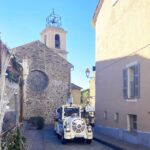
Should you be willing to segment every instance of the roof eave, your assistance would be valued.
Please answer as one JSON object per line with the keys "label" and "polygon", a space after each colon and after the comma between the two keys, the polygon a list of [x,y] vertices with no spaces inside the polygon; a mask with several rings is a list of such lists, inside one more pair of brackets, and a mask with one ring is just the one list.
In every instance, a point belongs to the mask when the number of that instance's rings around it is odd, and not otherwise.
{"label": "roof eave", "polygon": [[95,27],[97,19],[97,17],[101,8],[104,1],[105,0],[99,0],[99,1],[95,10],[92,21],[93,26]]}

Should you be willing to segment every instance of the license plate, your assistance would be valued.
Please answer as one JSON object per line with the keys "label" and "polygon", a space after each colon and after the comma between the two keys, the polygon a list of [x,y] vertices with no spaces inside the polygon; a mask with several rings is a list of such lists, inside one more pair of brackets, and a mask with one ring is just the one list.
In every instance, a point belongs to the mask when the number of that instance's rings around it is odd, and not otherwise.
{"label": "license plate", "polygon": [[84,136],[80,134],[76,134],[75,137],[84,137]]}

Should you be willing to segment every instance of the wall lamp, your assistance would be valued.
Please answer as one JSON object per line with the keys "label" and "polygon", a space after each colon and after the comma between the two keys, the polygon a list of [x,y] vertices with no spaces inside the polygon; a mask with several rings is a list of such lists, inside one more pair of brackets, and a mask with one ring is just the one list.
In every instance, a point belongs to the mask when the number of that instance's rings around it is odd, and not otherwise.
{"label": "wall lamp", "polygon": [[90,69],[88,67],[85,72],[87,78],[96,78],[94,77],[90,77]]}

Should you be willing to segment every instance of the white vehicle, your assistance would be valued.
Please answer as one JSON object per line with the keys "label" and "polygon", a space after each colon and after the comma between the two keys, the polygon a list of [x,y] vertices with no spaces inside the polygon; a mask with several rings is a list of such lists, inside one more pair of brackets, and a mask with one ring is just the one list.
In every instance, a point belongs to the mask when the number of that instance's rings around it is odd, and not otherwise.
{"label": "white vehicle", "polygon": [[92,141],[93,137],[93,133],[92,128],[91,126],[86,124],[86,122],[84,118],[81,118],[81,106],[79,105],[75,105],[71,104],[73,105],[63,105],[59,108],[56,110],[55,127],[56,134],[61,137],[61,139],[62,143],[66,143],[67,140],[71,140],[73,139],[80,138],[86,140],[86,142],[90,144]]}

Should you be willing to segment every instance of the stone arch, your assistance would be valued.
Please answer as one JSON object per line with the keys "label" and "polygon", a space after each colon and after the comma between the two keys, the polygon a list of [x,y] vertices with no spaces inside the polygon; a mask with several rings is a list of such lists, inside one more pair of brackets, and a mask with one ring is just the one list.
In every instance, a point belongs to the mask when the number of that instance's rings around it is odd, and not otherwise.
{"label": "stone arch", "polygon": [[2,131],[6,131],[10,129],[16,125],[16,112],[12,110],[8,110],[10,111],[5,111],[3,118]]}

